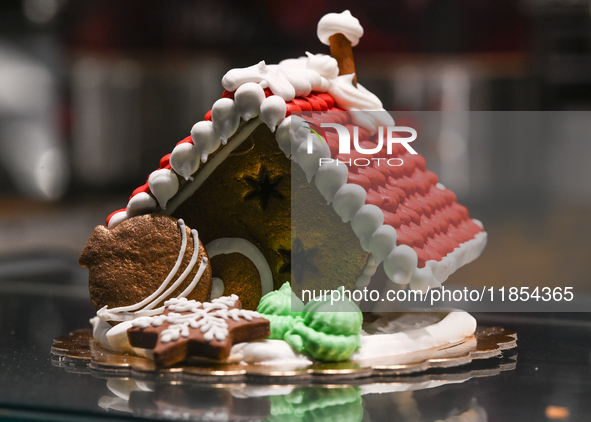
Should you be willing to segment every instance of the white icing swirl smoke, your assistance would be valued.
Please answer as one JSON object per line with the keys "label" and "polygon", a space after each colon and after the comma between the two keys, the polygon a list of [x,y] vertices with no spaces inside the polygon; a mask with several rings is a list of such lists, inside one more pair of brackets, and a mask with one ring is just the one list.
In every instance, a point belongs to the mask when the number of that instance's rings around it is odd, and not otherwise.
{"label": "white icing swirl smoke", "polygon": [[346,10],[340,14],[334,13],[327,14],[320,19],[317,29],[317,35],[321,42],[326,45],[330,45],[329,38],[333,35],[340,33],[344,35],[351,43],[352,46],[356,46],[363,35],[364,31],[357,18],[352,16],[349,10]]}

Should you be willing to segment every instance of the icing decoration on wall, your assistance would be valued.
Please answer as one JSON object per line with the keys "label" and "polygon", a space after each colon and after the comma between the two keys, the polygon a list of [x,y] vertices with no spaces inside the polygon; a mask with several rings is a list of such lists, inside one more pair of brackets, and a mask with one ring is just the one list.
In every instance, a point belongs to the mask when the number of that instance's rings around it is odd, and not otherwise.
{"label": "icing decoration on wall", "polygon": [[[129,321],[141,316],[161,314],[164,310],[164,307],[154,309],[157,305],[161,303],[173,293],[183,282],[193,269],[196,264],[199,253],[199,240],[197,230],[191,230],[193,241],[193,252],[190,263],[173,284],[169,286],[179,269],[186,251],[187,242],[186,227],[183,220],[179,219],[178,224],[181,235],[181,246],[179,251],[179,255],[173,267],[161,285],[152,294],[141,301],[132,305],[109,309],[106,305],[96,313],[100,320],[105,321]],[[187,287],[178,297],[180,298],[185,297],[193,291],[199,281],[205,270],[207,265],[208,259],[204,256],[199,265],[198,270],[192,281]]]}
{"label": "icing decoration on wall", "polygon": [[240,253],[249,259],[255,266],[259,272],[261,287],[261,296],[265,295],[273,290],[273,280],[271,271],[267,262],[264,256],[257,247],[246,239],[238,238],[221,238],[212,241],[205,246],[208,255],[210,259],[221,254]]}

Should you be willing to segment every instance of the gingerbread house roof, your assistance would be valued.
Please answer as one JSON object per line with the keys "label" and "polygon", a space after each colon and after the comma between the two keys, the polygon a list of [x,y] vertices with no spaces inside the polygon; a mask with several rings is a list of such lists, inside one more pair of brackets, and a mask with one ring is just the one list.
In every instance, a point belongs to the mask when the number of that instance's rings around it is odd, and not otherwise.
{"label": "gingerbread house roof", "polygon": [[[378,264],[383,263],[386,274],[395,282],[420,289],[440,286],[455,270],[478,257],[486,244],[486,233],[479,222],[469,217],[468,210],[457,202],[455,194],[439,183],[436,174],[426,169],[425,159],[420,155],[410,154],[400,143],[387,158],[401,158],[402,166],[380,166],[380,160],[372,160],[369,166],[342,165],[362,155],[340,155],[336,133],[326,131],[326,142],[314,144],[313,154],[307,153],[306,145],[307,133],[298,132],[297,112],[319,112],[306,117],[307,122],[315,118],[317,123],[329,121],[359,126],[360,146],[372,149],[376,144],[379,126],[393,125],[392,117],[384,110],[379,99],[360,84],[354,85],[352,74],[339,76],[338,65],[335,59],[326,55],[306,53],[305,57],[286,60],[274,66],[262,62],[247,68],[230,70],[221,80],[225,91],[201,122],[194,125],[189,136],[177,144],[171,153],[161,159],[159,168],[150,174],[146,183],[133,191],[126,208],[114,212],[107,219],[107,227],[112,228],[124,220],[136,215],[154,212],[170,214],[185,200],[193,194],[221,161],[260,125],[265,125],[274,133],[279,147],[287,157],[301,166],[309,181],[313,181],[320,192],[344,222],[350,221],[363,249],[372,253],[365,276],[358,280],[357,287],[365,287]],[[319,165],[319,158],[332,158],[337,165]],[[385,158],[384,151],[363,158]]]}

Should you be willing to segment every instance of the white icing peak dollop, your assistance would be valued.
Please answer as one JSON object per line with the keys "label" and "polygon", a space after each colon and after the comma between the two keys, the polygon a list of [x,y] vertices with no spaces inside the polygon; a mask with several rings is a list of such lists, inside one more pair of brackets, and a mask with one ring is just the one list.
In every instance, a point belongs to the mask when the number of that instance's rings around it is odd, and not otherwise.
{"label": "white icing peak dollop", "polygon": [[339,72],[337,60],[331,56],[322,54],[313,54],[306,51],[307,58],[307,62],[306,64],[307,68],[315,71],[321,76],[328,79],[333,79],[337,77]]}
{"label": "white icing peak dollop", "polygon": [[169,169],[160,169],[151,173],[148,179],[148,183],[150,190],[156,198],[161,208],[166,210],[166,205],[169,199],[173,197],[177,193],[179,185],[177,175]]}
{"label": "white icing peak dollop", "polygon": [[171,153],[170,162],[172,169],[186,180],[192,179],[191,175],[198,170],[200,162],[200,155],[199,148],[195,145],[187,141],[176,146]]}
{"label": "white icing peak dollop", "polygon": [[296,97],[309,95],[313,90],[318,91],[325,92],[328,85],[327,81],[321,77],[319,73],[304,66],[276,65],[267,65],[263,60],[256,65],[244,68],[233,69],[226,73],[222,79],[222,84],[225,89],[229,91],[234,91],[246,83],[258,83],[263,88],[269,88],[276,95],[280,97],[285,101],[291,101]]}
{"label": "white icing peak dollop", "polygon": [[352,46],[356,46],[363,35],[364,31],[357,18],[352,16],[349,10],[346,10],[340,14],[334,13],[330,13],[322,17],[318,23],[317,32],[318,37],[323,44],[330,45],[329,38],[333,35],[340,33],[344,35],[351,43]]}

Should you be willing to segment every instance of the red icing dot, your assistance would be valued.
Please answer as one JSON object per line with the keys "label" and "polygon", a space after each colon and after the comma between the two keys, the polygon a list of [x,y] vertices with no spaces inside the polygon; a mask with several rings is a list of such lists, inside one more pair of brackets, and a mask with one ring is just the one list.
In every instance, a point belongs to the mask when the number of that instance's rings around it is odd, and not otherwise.
{"label": "red icing dot", "polygon": [[398,202],[402,202],[406,197],[407,196],[405,192],[401,189],[395,186],[389,185],[391,184],[387,184],[386,183],[385,188],[393,192],[400,198]]}
{"label": "red icing dot", "polygon": [[436,250],[440,256],[444,256],[448,254],[450,249],[443,244],[432,238],[429,238],[427,242],[426,241],[426,246],[429,246]]}
{"label": "red icing dot", "polygon": [[380,208],[381,209],[384,202],[384,200],[381,195],[380,195],[374,190],[370,188],[367,192],[366,201],[365,203],[368,204],[374,205]]}
{"label": "red icing dot", "polygon": [[395,228],[399,228],[400,227],[402,223],[399,217],[395,214],[391,212],[385,211],[387,210],[382,210],[382,211],[384,215],[384,224],[389,225]]}
{"label": "red icing dot", "polygon": [[408,226],[412,229],[412,230],[419,234],[422,238],[422,241],[425,242],[429,239],[428,233],[428,229],[427,228],[422,226],[423,225],[418,225],[413,222]]}
{"label": "red icing dot", "polygon": [[406,154],[399,158],[401,158],[404,162],[405,163],[401,166],[399,166],[403,169],[404,175],[410,177],[413,173],[415,169],[415,163],[410,154]]}
{"label": "red icing dot", "polygon": [[302,99],[296,98],[292,100],[293,103],[300,107],[301,111],[307,112],[306,111],[310,112],[313,111],[312,106],[306,101]]}
{"label": "red icing dot", "polygon": [[313,111],[322,111],[322,107],[320,103],[317,99],[312,96],[310,96],[305,98],[305,100],[309,103],[312,108]]}
{"label": "red icing dot", "polygon": [[396,211],[396,214],[400,219],[403,225],[409,225],[411,221],[411,216],[406,212],[402,211],[399,204],[399,206]]}
{"label": "red icing dot", "polygon": [[272,91],[271,92],[270,88],[266,88],[264,89],[265,97],[268,97],[274,95]]}
{"label": "red icing dot", "polygon": [[234,91],[230,92],[231,91],[224,90],[221,97],[223,98],[227,98],[234,99],[234,95],[235,93]]}
{"label": "red icing dot", "polygon": [[372,187],[377,190],[379,186],[386,184],[386,179],[383,174],[379,171],[371,167],[358,167],[358,173],[363,175],[369,178],[371,183]]}
{"label": "red icing dot", "polygon": [[378,192],[381,196],[384,201],[382,207],[383,209],[392,213],[395,213],[400,202],[400,198],[394,191],[386,189],[383,186],[378,187]]}
{"label": "red icing dot", "polygon": [[351,183],[356,184],[364,188],[366,191],[370,189],[371,185],[369,178],[360,174],[350,173],[348,175],[348,183]]}
{"label": "red icing dot", "polygon": [[134,190],[129,198],[129,200],[136,195],[143,192],[145,193],[149,193],[150,189],[149,188],[148,182],[145,183],[145,184],[139,187]]}
{"label": "red icing dot", "polygon": [[418,168],[423,171],[427,170],[426,169],[426,161],[424,157],[422,155],[418,154],[413,154],[415,155],[410,155],[414,161],[417,168]]}
{"label": "red icing dot", "polygon": [[338,135],[334,133],[330,132],[325,132],[326,136],[326,140],[328,145],[331,152],[331,157],[336,157],[338,154],[339,145],[338,140]]}
{"label": "red icing dot", "polygon": [[417,247],[413,247],[413,248],[417,254],[418,260],[418,268],[422,268],[426,266],[425,265],[426,261],[433,259],[431,257],[426,251],[422,249]]}
{"label": "red icing dot", "polygon": [[[389,171],[392,178],[397,179],[401,178],[404,174],[404,171],[403,166],[393,165],[389,165],[391,166],[388,166]],[[398,164],[399,162],[398,160],[394,160],[390,163],[394,164]]]}
{"label": "red icing dot", "polygon": [[435,235],[441,232],[441,227],[432,219],[428,218],[424,215],[422,215],[421,218],[421,225],[424,225],[433,229]]}
{"label": "red icing dot", "polygon": [[327,108],[330,109],[331,109],[334,107],[335,103],[334,99],[328,94],[324,93],[317,94],[317,96],[323,100],[327,104]]}
{"label": "red icing dot", "polygon": [[286,103],[286,117],[291,115],[294,112],[298,112],[302,111],[300,107],[292,102],[288,102],[290,103]]}
{"label": "red icing dot", "polygon": [[110,221],[114,215],[120,212],[124,212],[127,210],[124,208],[117,210],[111,213],[106,219],[106,224],[104,224],[108,227]]}
{"label": "red icing dot", "polygon": [[160,169],[170,167],[170,160],[171,154],[167,154],[160,159]]}
{"label": "red icing dot", "polygon": [[420,224],[420,215],[405,205],[406,201],[401,204],[400,204],[398,209],[402,212],[408,214],[413,222],[416,224]]}
{"label": "red icing dot", "polygon": [[412,236],[411,236],[404,231],[403,232],[404,225],[399,226],[401,227],[396,228],[397,236],[397,245],[401,245],[403,244],[412,247],[414,246],[414,242]]}
{"label": "red icing dot", "polygon": [[212,119],[212,110],[210,110],[205,114],[204,119],[206,121],[211,121]]}
{"label": "red icing dot", "polygon": [[425,244],[423,247],[424,252],[428,253],[429,259],[427,260],[434,260],[439,261],[443,258],[443,254],[441,254],[434,248],[429,245]]}
{"label": "red icing dot", "polygon": [[429,219],[428,219],[423,215],[421,215],[420,226],[426,233],[428,238],[433,238],[435,235],[435,230],[432,224],[429,224]]}
{"label": "red icing dot", "polygon": [[435,185],[438,183],[438,179],[437,175],[434,172],[427,170],[426,169],[425,174],[426,178],[428,179],[431,184],[431,185]]}
{"label": "red icing dot", "polygon": [[328,106],[325,100],[320,97],[315,95],[314,98],[319,104],[322,111],[327,111],[329,107]]}

